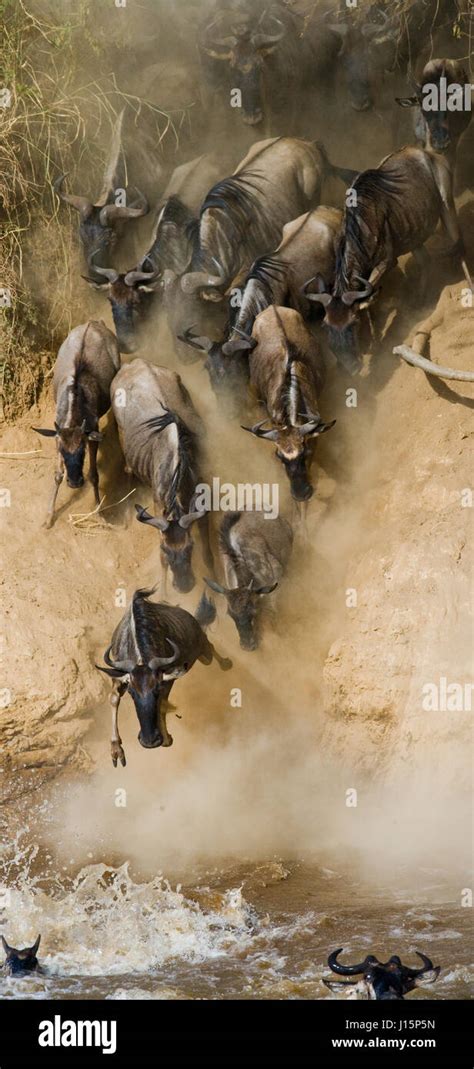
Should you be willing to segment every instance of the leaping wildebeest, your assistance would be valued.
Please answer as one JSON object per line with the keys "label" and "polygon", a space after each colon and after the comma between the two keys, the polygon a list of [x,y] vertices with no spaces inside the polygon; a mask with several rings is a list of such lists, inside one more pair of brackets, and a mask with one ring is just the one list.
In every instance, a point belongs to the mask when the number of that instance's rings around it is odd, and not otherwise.
{"label": "leaping wildebeest", "polygon": [[424,954],[417,952],[418,957],[423,961],[423,968],[414,969],[403,965],[400,958],[394,954],[386,963],[382,963],[373,955],[369,955],[359,964],[350,966],[341,964],[337,959],[343,947],[329,954],[328,964],[332,971],[343,976],[359,976],[361,979],[343,980],[322,979],[326,986],[332,991],[344,993],[350,997],[374,1000],[403,1000],[405,995],[416,987],[435,982],[440,972],[440,966],[434,967],[432,961]]}
{"label": "leaping wildebeest", "polygon": [[33,972],[41,972],[37,957],[37,953],[40,943],[41,935],[38,936],[34,944],[30,947],[19,949],[10,946],[2,934],[1,939],[6,958],[2,966],[4,973],[10,976],[21,977]]}
{"label": "leaping wildebeest", "polygon": [[[256,395],[266,408],[267,417],[254,426],[242,428],[261,438],[269,440],[276,444],[276,455],[283,464],[290,483],[292,496],[298,501],[306,501],[313,495],[313,488],[309,480],[308,473],[312,457],[312,443],[315,438],[332,427],[336,420],[326,424],[319,414],[319,396],[324,384],[325,374],[324,362],[319,346],[298,312],[290,308],[271,306],[257,316],[251,336],[246,339],[249,352],[250,382]],[[270,428],[262,429],[267,420],[272,424]]]}
{"label": "leaping wildebeest", "polygon": [[306,318],[310,317],[312,306],[300,292],[307,277],[318,273],[332,281],[335,270],[337,237],[342,221],[342,211],[335,208],[320,206],[285,225],[282,240],[274,252],[259,258],[252,265],[244,282],[239,307],[228,329],[228,339],[218,342],[204,336],[199,337],[189,330],[181,338],[189,345],[207,353],[205,364],[214,392],[237,406],[249,377],[247,340],[252,331],[256,316],[270,305],[283,305],[293,307]]}
{"label": "leaping wildebeest", "polygon": [[53,385],[56,404],[56,413],[54,429],[32,428],[40,435],[56,438],[57,454],[57,466],[55,476],[55,484],[47,512],[46,527],[52,527],[56,500],[66,470],[67,485],[75,490],[83,486],[84,481],[83,470],[86,446],[89,452],[89,478],[93,486],[96,504],[100,504],[97,450],[103,436],[99,429],[99,420],[110,409],[110,385],[120,366],[120,356],[115,336],[105,325],[102,320],[92,321],[74,327],[60,347],[54,370]]}
{"label": "leaping wildebeest", "polygon": [[236,625],[242,649],[250,651],[257,649],[259,639],[258,628],[258,616],[260,596],[274,591],[286,569],[292,548],[293,532],[289,523],[282,517],[265,517],[261,511],[227,512],[221,523],[219,533],[219,547],[224,569],[226,587],[207,577],[206,582],[214,591],[225,596],[227,603],[227,610]]}
{"label": "leaping wildebeest", "polygon": [[161,536],[161,559],[164,575],[163,589],[166,590],[167,570],[171,569],[174,587],[181,592],[190,592],[195,582],[192,566],[193,541],[190,527],[199,520],[205,564],[213,570],[214,566],[209,541],[207,513],[194,508],[196,486],[199,482],[200,450],[204,435],[203,424],[179,375],[165,367],[152,365],[139,358],[121,368],[111,384],[111,399],[127,470],[151,488],[156,516],[152,515],[140,505],[136,505],[137,519],[157,529]]}
{"label": "leaping wildebeest", "polygon": [[468,127],[472,118],[471,101],[471,88],[466,70],[460,60],[444,59],[431,59],[425,66],[419,82],[415,83],[415,95],[396,99],[400,106],[416,108],[415,117],[415,132],[418,142],[423,148],[446,154],[452,166],[455,164],[458,142]]}
{"label": "leaping wildebeest", "polygon": [[[440,219],[451,243],[449,254],[463,257],[464,249],[452,191],[452,172],[446,158],[431,151],[412,147],[406,147],[384,158],[377,168],[361,172],[352,184],[352,198],[347,198],[342,231],[338,249],[335,280],[331,287],[321,275],[307,281],[303,290],[309,300],[321,303],[325,311],[324,324],[328,331],[330,347],[344,367],[353,373],[361,367],[357,326],[360,314],[374,299],[386,274],[395,266],[399,257],[411,252],[418,261],[421,272],[425,272],[428,255],[423,245],[434,232]],[[318,292],[309,292],[312,284],[317,284]]]}
{"label": "leaping wildebeest", "polygon": [[80,217],[79,234],[87,265],[92,254],[96,253],[95,264],[106,263],[115,248],[122,224],[126,221],[146,215],[149,209],[147,199],[138,191],[138,199],[130,204],[123,204],[116,202],[116,190],[124,188],[125,178],[125,170],[123,164],[121,139],[124,110],[122,110],[115,123],[109,159],[105,170],[101,192],[95,204],[85,196],[64,192],[63,184],[67,174],[60,175],[54,183],[53,188],[60,199],[78,211]]}
{"label": "leaping wildebeest", "polygon": [[209,666],[214,658],[223,671],[233,667],[230,660],[219,655],[208,639],[203,628],[213,621],[216,614],[214,605],[203,596],[195,616],[178,606],[152,602],[148,599],[154,590],[142,590],[135,591],[129,607],[113,633],[111,643],[104,655],[105,667],[95,666],[114,680],[110,700],[112,707],[112,728],[111,755],[115,768],[119,759],[124,767],[126,761],[118,726],[118,713],[121,697],[128,691],[134,703],[140,726],[138,740],[145,749],[172,745],[173,739],[167,730],[166,721],[168,699],[175,679],[187,673],[197,660]]}

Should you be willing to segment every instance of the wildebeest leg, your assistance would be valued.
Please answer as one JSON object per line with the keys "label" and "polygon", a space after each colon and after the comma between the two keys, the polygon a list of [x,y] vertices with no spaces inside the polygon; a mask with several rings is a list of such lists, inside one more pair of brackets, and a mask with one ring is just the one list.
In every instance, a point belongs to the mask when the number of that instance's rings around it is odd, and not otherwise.
{"label": "wildebeest leg", "polygon": [[417,292],[417,296],[423,301],[427,294],[429,274],[430,257],[424,245],[423,245],[418,248],[414,249],[412,253],[414,259],[419,270],[419,280]]}
{"label": "wildebeest leg", "polygon": [[59,445],[57,442],[57,465],[54,478],[55,483],[49,504],[45,524],[46,528],[50,529],[53,524],[55,505],[60,486],[64,477],[64,461],[59,449]]}
{"label": "wildebeest leg", "polygon": [[223,657],[218,653],[212,644],[206,637],[206,642],[207,644],[204,651],[198,659],[202,663],[207,665],[211,664],[212,660],[215,659],[223,671],[226,671],[233,667],[233,663],[229,658]]}
{"label": "wildebeest leg", "polygon": [[210,540],[209,521],[209,516],[207,513],[199,522],[199,526],[204,564],[207,570],[211,572],[211,577],[214,577],[215,573],[214,559],[213,557]]}
{"label": "wildebeest leg", "polygon": [[175,680],[171,680],[165,683],[164,683],[161,689],[158,722],[159,730],[163,740],[162,746],[167,747],[172,746],[173,740],[167,729],[166,718],[170,704],[168,699],[170,692]]}
{"label": "wildebeest leg", "polygon": [[97,463],[98,442],[89,440],[88,442],[89,458],[89,479],[93,487],[96,506],[100,505],[99,486],[99,481]]}
{"label": "wildebeest leg", "polygon": [[117,679],[113,684],[112,692],[110,697],[110,701],[112,708],[112,725],[111,754],[114,767],[117,767],[117,760],[120,760],[122,766],[126,766],[126,760],[118,727],[118,712],[120,701],[127,688],[127,684]]}

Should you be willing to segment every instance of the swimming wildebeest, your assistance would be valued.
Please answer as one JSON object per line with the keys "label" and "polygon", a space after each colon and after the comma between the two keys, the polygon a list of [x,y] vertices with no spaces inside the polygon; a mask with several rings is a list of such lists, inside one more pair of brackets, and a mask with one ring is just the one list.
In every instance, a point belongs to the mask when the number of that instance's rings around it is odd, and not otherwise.
{"label": "swimming wildebeest", "polygon": [[178,606],[150,602],[149,597],[155,591],[137,590],[134,594],[130,605],[114,632],[111,643],[104,655],[105,667],[95,666],[114,680],[110,700],[112,707],[112,728],[111,755],[115,768],[119,759],[123,766],[126,762],[118,727],[118,711],[121,698],[127,690],[133,699],[140,726],[138,740],[143,747],[152,748],[171,745],[173,740],[166,727],[167,703],[174,681],[191,669],[196,660],[209,666],[214,658],[223,670],[231,669],[233,662],[220,656],[208,639],[203,629],[216,618],[215,606],[203,596],[195,616]]}
{"label": "swimming wildebeest", "polygon": [[1,939],[6,956],[6,960],[1,967],[6,975],[20,977],[29,973],[41,971],[37,958],[37,953],[40,943],[41,935],[38,936],[33,946],[23,949],[19,949],[9,946],[2,934]]}
{"label": "swimming wildebeest", "polygon": [[225,595],[227,602],[227,610],[235,624],[239,635],[241,648],[254,651],[258,645],[258,605],[260,596],[271,593],[277,586],[285,571],[291,552],[293,540],[293,532],[289,523],[281,517],[266,517],[260,511],[228,512],[221,522],[219,534],[219,546],[224,569],[226,587],[209,578],[205,580],[215,592]]}
{"label": "swimming wildebeest", "polygon": [[122,352],[133,353],[140,342],[140,333],[152,311],[156,310],[160,295],[164,298],[166,309],[171,319],[171,329],[174,330],[173,314],[174,304],[168,296],[168,272],[173,272],[173,279],[185,270],[189,259],[189,228],[208,189],[223,174],[223,163],[210,154],[193,159],[175,169],[164,192],[159,208],[148,250],[135,267],[125,272],[120,272],[104,263],[98,267],[94,253],[88,259],[91,276],[86,279],[94,288],[105,292],[110,302],[119,346]]}
{"label": "swimming wildebeest", "polygon": [[282,240],[275,251],[256,260],[246,276],[238,309],[229,329],[227,341],[217,342],[188,331],[182,337],[187,344],[207,353],[205,366],[209,373],[212,388],[218,396],[225,393],[227,399],[237,402],[249,377],[247,337],[251,334],[256,316],[270,305],[289,305],[300,312],[307,319],[311,312],[311,305],[301,293],[303,284],[310,274],[320,273],[324,278],[333,279],[335,270],[337,237],[342,221],[342,210],[320,206],[285,225]]}
{"label": "swimming wildebeest", "polygon": [[100,263],[106,263],[116,245],[121,224],[125,221],[145,215],[148,211],[148,204],[145,197],[140,193],[138,200],[129,205],[116,203],[116,189],[124,189],[125,173],[122,163],[121,132],[122,134],[123,110],[117,119],[114,129],[110,157],[105,170],[102,190],[95,204],[86,197],[65,193],[62,188],[66,174],[61,175],[54,183],[54,190],[61,199],[80,213],[79,233],[86,260],[89,265],[89,257],[96,252],[95,267]]}
{"label": "swimming wildebeest", "polygon": [[374,955],[369,955],[359,965],[345,966],[336,961],[343,947],[329,954],[328,964],[332,971],[344,976],[360,976],[360,980],[338,981],[324,979],[323,981],[330,990],[344,992],[350,996],[365,998],[371,1000],[403,1000],[405,995],[412,991],[415,987],[433,983],[437,978],[441,967],[434,967],[430,959],[420,952],[416,952],[423,962],[423,969],[413,969],[403,965],[399,957],[394,955],[385,963],[381,963]]}
{"label": "swimming wildebeest", "polygon": [[120,366],[120,358],[116,338],[101,320],[91,320],[74,328],[60,347],[55,365],[53,382],[56,405],[56,415],[54,429],[33,428],[39,434],[56,439],[57,453],[57,463],[54,488],[47,512],[46,527],[52,527],[56,498],[66,470],[67,484],[74,489],[81,488],[84,482],[83,472],[86,444],[89,452],[89,478],[94,489],[96,505],[100,504],[97,458],[98,445],[104,436],[98,431],[99,419],[110,409],[110,385]]}
{"label": "swimming wildebeest", "polygon": [[[352,186],[352,203],[346,199],[343,228],[338,249],[335,282],[331,288],[322,276],[308,280],[303,290],[308,299],[322,304],[325,311],[324,325],[328,328],[330,348],[349,371],[356,372],[361,366],[357,326],[360,312],[372,302],[384,277],[396,264],[399,257],[411,251],[422,269],[426,268],[427,254],[423,244],[433,234],[440,219],[451,241],[450,255],[462,256],[464,251],[452,190],[452,173],[446,158],[430,151],[409,146],[386,157],[376,169],[367,170],[358,175]],[[309,286],[317,283],[318,292],[309,292]]]}
{"label": "swimming wildebeest", "polygon": [[[268,416],[254,426],[243,428],[260,438],[276,442],[276,455],[283,463],[290,482],[292,496],[298,501],[308,500],[314,491],[307,477],[312,455],[312,440],[332,427],[335,421],[324,423],[319,413],[319,396],[324,383],[325,369],[319,347],[297,310],[272,306],[257,315],[251,336],[246,340],[249,352],[250,382],[259,400],[263,401]],[[263,426],[269,419],[272,428],[264,430]]]}
{"label": "swimming wildebeest", "polygon": [[470,84],[466,70],[460,61],[448,59],[434,59],[426,63],[419,82],[415,86],[415,95],[396,99],[402,107],[415,107],[415,131],[417,140],[422,147],[446,154],[454,167],[458,143],[470,123],[472,117]]}
{"label": "swimming wildebeest", "polygon": [[199,482],[200,446],[204,436],[203,424],[179,375],[167,368],[149,364],[139,358],[123,366],[112,382],[111,399],[127,469],[152,489],[155,517],[140,505],[136,505],[138,519],[158,529],[161,536],[161,561],[164,573],[164,591],[168,568],[172,570],[174,587],[181,592],[190,592],[195,582],[192,566],[193,541],[190,527],[199,520],[205,562],[213,571],[213,562],[208,533],[208,515],[194,507],[195,488]]}

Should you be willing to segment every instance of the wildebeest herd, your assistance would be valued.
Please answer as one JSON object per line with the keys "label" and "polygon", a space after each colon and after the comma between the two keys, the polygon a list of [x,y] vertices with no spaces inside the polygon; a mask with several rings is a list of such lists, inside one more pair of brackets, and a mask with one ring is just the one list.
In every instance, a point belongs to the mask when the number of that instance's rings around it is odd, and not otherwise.
{"label": "wildebeest herd", "polygon": [[[242,430],[273,443],[300,510],[314,493],[311,472],[315,440],[336,423],[321,415],[320,406],[328,360],[333,374],[356,375],[362,367],[362,328],[376,345],[371,312],[383,282],[400,257],[411,252],[420,267],[420,293],[425,290],[426,243],[441,222],[447,252],[460,279],[469,272],[453,194],[453,178],[460,141],[471,117],[467,107],[451,111],[441,93],[468,85],[467,69],[454,58],[429,59],[423,66],[412,95],[398,99],[398,105],[415,108],[414,143],[396,148],[376,166],[360,171],[330,159],[322,142],[295,135],[296,115],[304,104],[308,81],[321,86],[321,100],[333,91],[334,70],[339,70],[350,107],[367,113],[373,103],[369,64],[389,70],[413,68],[427,35],[439,20],[460,16],[463,1],[445,0],[434,6],[413,0],[405,17],[372,3],[364,23],[344,4],[247,0],[220,0],[198,34],[203,79],[220,98],[238,91],[242,123],[259,130],[284,119],[276,136],[257,139],[231,174],[224,173],[218,152],[201,155],[177,166],[156,203],[151,242],[126,272],[112,264],[121,230],[150,209],[146,198],[136,189],[129,204],[116,204],[123,114],[117,117],[110,160],[97,203],[66,191],[66,175],[58,176],[54,189],[80,216],[79,232],[90,286],[109,297],[116,334],[95,319],[74,328],[60,348],[54,373],[55,427],[39,432],[56,437],[57,465],[46,525],[53,525],[56,498],[65,473],[70,488],[82,486],[86,445],[97,506],[100,502],[97,451],[102,438],[98,422],[112,406],[127,472],[151,489],[154,511],[136,504],[136,519],[158,530],[164,594],[169,570],[175,591],[189,593],[195,584],[192,530],[199,529],[208,587],[224,597],[245,651],[258,647],[258,598],[275,590],[288,565],[294,533],[288,520],[245,511],[226,512],[218,529],[221,579],[212,554],[211,516],[198,505],[197,490],[204,480],[203,455],[206,428],[180,374],[147,360],[147,339],[164,311],[182,365],[201,357],[217,402]],[[182,607],[150,601],[151,590],[137,589],[107,648],[100,670],[112,677],[112,761],[126,763],[117,721],[120,698],[129,691],[140,723],[139,742],[146,748],[172,745],[165,718],[172,684],[198,661],[228,669],[232,661],[217,653],[204,631],[217,615],[213,600],[204,593],[194,617]],[[421,970],[406,968],[397,957],[384,964],[369,956],[360,966],[341,966],[333,953],[328,962],[334,972],[361,976],[371,998],[402,998],[420,979],[436,979],[437,971],[427,957]],[[338,207],[324,203],[329,182],[341,191]],[[121,353],[131,357],[139,348],[144,355],[121,363]],[[436,102],[426,111],[426,86]],[[250,404],[255,406],[255,421],[245,418]]]}

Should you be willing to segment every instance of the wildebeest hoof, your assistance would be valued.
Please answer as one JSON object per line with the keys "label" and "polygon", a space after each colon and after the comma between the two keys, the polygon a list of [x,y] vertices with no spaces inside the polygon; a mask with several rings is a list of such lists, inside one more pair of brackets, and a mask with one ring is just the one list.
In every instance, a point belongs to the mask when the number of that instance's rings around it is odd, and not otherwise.
{"label": "wildebeest hoof", "polygon": [[43,525],[45,529],[49,529],[53,526],[54,518],[53,516],[48,516],[45,521]]}
{"label": "wildebeest hoof", "polygon": [[226,671],[230,670],[233,666],[233,661],[229,658],[223,658],[220,663],[220,666],[222,670]]}
{"label": "wildebeest hoof", "polygon": [[167,734],[165,736],[164,734],[162,746],[165,747],[170,747],[173,743],[173,738],[171,735]]}
{"label": "wildebeest hoof", "polygon": [[112,760],[114,767],[117,767],[117,762],[119,759],[121,764],[124,768],[126,765],[126,760],[124,751],[122,745],[118,742],[112,741],[111,746],[111,752]]}

